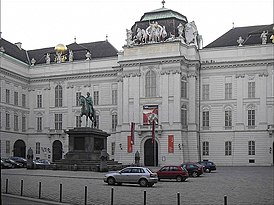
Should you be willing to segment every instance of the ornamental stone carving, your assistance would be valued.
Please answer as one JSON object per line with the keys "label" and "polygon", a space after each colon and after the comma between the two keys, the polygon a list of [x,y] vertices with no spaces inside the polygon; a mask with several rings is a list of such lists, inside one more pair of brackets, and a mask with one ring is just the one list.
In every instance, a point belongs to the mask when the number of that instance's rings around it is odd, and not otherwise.
{"label": "ornamental stone carving", "polygon": [[267,31],[263,31],[261,34],[260,39],[261,37],[262,43],[263,45],[267,43],[267,39],[268,31],[266,32]]}

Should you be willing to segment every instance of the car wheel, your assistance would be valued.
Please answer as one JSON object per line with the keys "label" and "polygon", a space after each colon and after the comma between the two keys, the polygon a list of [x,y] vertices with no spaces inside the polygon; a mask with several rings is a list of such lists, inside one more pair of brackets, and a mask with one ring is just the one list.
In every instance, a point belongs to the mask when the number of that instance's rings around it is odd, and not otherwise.
{"label": "car wheel", "polygon": [[205,171],[209,173],[212,171],[208,168],[207,167]]}
{"label": "car wheel", "polygon": [[177,182],[181,182],[183,180],[182,176],[176,176],[176,180]]}
{"label": "car wheel", "polygon": [[198,175],[198,173],[197,172],[193,172],[192,175],[192,177],[197,177]]}
{"label": "car wheel", "polygon": [[114,185],[115,183],[115,179],[113,177],[109,177],[107,180],[108,185]]}
{"label": "car wheel", "polygon": [[140,186],[145,187],[148,185],[148,181],[145,179],[141,179],[139,182]]}

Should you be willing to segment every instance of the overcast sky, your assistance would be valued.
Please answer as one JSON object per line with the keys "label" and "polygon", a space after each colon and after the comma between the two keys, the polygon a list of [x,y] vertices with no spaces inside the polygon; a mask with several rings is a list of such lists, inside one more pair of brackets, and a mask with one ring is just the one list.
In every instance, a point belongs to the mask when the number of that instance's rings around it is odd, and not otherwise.
{"label": "overcast sky", "polygon": [[[161,0],[0,0],[1,4],[1,24],[2,38],[14,43],[21,42],[24,49],[28,50],[49,47],[53,47],[60,43],[67,45],[74,42],[75,36],[77,43],[84,43],[105,40],[107,33],[109,42],[119,50],[121,50],[126,38],[126,29],[131,27],[136,21],[139,21],[143,14],[162,7]],[[178,12],[186,16],[189,21],[195,21],[199,34],[203,36],[205,46],[232,28],[233,22],[235,27],[270,24],[274,22],[273,15],[273,0],[165,0],[165,7]]]}

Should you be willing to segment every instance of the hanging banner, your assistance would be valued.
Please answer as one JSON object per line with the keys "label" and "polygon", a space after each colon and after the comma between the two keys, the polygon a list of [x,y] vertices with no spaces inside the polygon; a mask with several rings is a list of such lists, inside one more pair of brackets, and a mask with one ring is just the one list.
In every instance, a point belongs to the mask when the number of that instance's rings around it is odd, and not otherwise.
{"label": "hanging banner", "polygon": [[168,153],[174,153],[174,136],[172,135],[168,135]]}
{"label": "hanging banner", "polygon": [[158,124],[158,105],[144,105],[143,108],[143,124],[146,125],[152,125],[153,119],[155,122],[155,124]]}
{"label": "hanging banner", "polygon": [[132,140],[131,136],[128,136],[127,141],[127,151],[128,153],[132,153]]}
{"label": "hanging banner", "polygon": [[132,139],[131,143],[134,144],[134,137],[135,127],[135,123],[133,122],[131,122],[131,141]]}

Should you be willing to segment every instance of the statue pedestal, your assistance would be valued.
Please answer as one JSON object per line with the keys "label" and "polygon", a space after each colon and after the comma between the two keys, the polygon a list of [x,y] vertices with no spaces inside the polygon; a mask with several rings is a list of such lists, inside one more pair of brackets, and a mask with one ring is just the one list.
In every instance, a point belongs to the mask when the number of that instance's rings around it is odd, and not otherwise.
{"label": "statue pedestal", "polygon": [[66,159],[69,160],[100,160],[101,150],[107,148],[107,138],[109,134],[99,129],[86,127],[79,127],[81,128],[76,128],[65,131],[69,136],[69,151],[66,155]]}

